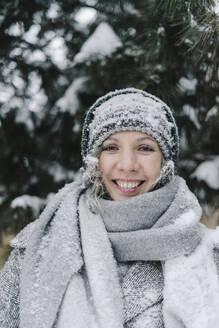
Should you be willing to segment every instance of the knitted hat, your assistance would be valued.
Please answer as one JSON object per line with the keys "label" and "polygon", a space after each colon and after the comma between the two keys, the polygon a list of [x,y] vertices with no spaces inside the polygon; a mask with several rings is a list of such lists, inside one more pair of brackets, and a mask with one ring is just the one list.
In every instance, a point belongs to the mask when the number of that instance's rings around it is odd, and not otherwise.
{"label": "knitted hat", "polygon": [[111,92],[98,99],[88,111],[83,125],[81,146],[82,152],[82,158],[85,166],[86,166],[87,156],[97,156],[97,155],[104,140],[114,133],[120,131],[133,130],[143,132],[153,137],[157,142],[166,161],[171,161],[176,162],[178,156],[179,140],[177,127],[170,108],[162,101],[158,98],[144,91],[133,88],[128,88]]}

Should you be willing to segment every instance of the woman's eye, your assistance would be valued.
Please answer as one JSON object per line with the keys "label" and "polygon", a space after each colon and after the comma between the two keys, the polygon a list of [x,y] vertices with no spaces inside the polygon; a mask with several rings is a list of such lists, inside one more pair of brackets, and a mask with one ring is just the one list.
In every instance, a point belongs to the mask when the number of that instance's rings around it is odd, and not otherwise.
{"label": "woman's eye", "polygon": [[117,146],[113,145],[106,145],[108,146],[103,146],[102,149],[102,151],[115,151],[119,148]]}
{"label": "woman's eye", "polygon": [[138,148],[139,151],[150,152],[154,151],[153,147],[147,145],[143,145]]}

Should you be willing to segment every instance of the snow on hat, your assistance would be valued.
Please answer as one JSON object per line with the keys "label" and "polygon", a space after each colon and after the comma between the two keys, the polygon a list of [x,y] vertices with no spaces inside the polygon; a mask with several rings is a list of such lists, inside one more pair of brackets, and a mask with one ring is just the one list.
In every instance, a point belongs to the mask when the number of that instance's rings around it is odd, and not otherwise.
{"label": "snow on hat", "polygon": [[81,147],[82,151],[82,157],[85,167],[88,156],[97,156],[97,155],[104,140],[114,133],[120,131],[133,130],[143,132],[153,137],[157,142],[166,161],[172,160],[175,164],[178,156],[179,140],[177,127],[170,108],[162,101],[158,98],[144,91],[133,88],[127,88],[110,92],[96,101],[87,113],[83,126]]}

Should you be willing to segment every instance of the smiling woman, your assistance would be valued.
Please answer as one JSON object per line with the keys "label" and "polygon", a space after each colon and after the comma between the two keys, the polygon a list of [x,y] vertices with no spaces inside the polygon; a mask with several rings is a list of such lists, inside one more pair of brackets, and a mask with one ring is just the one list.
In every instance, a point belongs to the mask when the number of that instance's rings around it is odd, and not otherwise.
{"label": "smiling woman", "polygon": [[76,181],[66,186],[57,193],[47,206],[39,218],[20,232],[12,242],[14,248],[8,261],[0,274],[0,328],[123,328],[210,328],[218,326],[219,318],[219,231],[210,231],[200,223],[201,209],[195,196],[189,190],[184,180],[175,173],[179,142],[177,127],[170,108],[158,98],[144,91],[132,88],[111,92],[96,101],[87,113],[84,123],[81,143],[83,164],[80,175]]}

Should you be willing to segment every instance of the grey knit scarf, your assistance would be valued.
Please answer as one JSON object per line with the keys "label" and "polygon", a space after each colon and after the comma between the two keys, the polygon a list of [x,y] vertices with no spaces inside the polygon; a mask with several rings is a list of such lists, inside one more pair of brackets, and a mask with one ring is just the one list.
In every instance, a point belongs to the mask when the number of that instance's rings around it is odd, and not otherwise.
{"label": "grey knit scarf", "polygon": [[[101,216],[103,220],[118,261],[136,261],[141,260],[145,261],[152,260],[166,260],[181,255],[190,253],[196,248],[202,237],[202,231],[199,224],[201,213],[201,209],[196,198],[188,188],[184,180],[179,177],[175,177],[169,184],[157,190],[122,201],[113,201],[102,199],[100,201]],[[194,217],[187,218],[186,213],[191,209],[195,212]]]}
{"label": "grey knit scarf", "polygon": [[[20,298],[20,325],[24,328],[51,327],[58,313],[60,304],[68,283],[73,275],[82,267],[84,261],[81,251],[78,221],[78,200],[82,191],[80,179],[62,189],[51,201],[41,215],[39,219],[22,231],[12,243],[21,249],[26,249],[24,258],[22,262],[22,270],[20,278],[21,293]],[[202,237],[198,222],[200,217],[201,211],[195,196],[188,189],[183,179],[176,177],[171,183],[160,189],[126,201],[116,202],[101,200],[100,205],[105,214],[103,223],[100,229],[93,224],[92,229],[94,243],[96,232],[105,227],[118,260],[127,261],[142,259],[148,260],[153,259],[168,259],[177,255],[190,253],[196,246]],[[86,244],[87,232],[85,223],[83,234],[83,242]],[[102,221],[97,219],[97,223]]]}

